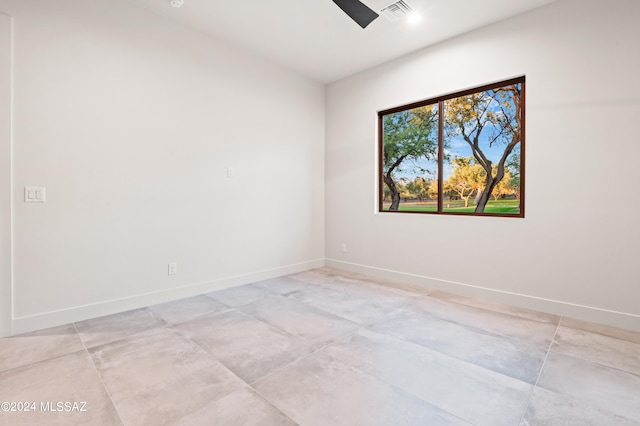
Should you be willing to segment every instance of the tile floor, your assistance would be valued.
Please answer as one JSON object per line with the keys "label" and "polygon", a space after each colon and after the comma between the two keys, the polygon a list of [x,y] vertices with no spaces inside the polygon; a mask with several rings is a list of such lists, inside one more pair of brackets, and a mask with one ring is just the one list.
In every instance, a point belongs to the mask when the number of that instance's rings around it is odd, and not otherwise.
{"label": "tile floor", "polygon": [[136,310],[0,340],[0,401],[15,402],[14,409],[24,409],[24,402],[31,411],[0,411],[0,425],[400,425],[605,425],[640,425],[640,334],[442,292],[383,282],[344,272],[323,268]]}

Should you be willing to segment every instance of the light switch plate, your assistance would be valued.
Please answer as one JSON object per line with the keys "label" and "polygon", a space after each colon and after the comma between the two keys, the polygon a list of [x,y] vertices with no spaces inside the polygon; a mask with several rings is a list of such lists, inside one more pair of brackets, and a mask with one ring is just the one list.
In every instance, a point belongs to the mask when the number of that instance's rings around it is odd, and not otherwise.
{"label": "light switch plate", "polygon": [[24,187],[24,201],[27,203],[46,203],[46,187]]}
{"label": "light switch plate", "polygon": [[168,275],[176,275],[177,273],[177,264],[176,262],[172,262],[168,264]]}

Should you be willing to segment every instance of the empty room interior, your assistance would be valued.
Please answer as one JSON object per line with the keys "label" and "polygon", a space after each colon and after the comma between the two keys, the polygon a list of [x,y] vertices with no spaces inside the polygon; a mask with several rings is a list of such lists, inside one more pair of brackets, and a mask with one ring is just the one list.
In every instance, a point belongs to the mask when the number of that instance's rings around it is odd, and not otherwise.
{"label": "empty room interior", "polygon": [[640,283],[639,168],[627,163],[639,159],[640,75],[640,2],[636,0],[287,0],[228,2],[209,0],[0,0],[0,424],[93,425],[640,425]]}

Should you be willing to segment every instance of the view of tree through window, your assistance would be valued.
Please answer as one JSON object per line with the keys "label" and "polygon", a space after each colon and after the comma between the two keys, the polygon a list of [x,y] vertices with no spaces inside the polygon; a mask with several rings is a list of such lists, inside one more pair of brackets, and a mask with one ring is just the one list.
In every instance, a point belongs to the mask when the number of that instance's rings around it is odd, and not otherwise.
{"label": "view of tree through window", "polygon": [[379,117],[380,155],[380,211],[423,213],[441,213],[524,217],[523,168],[524,118],[524,77],[507,81],[380,112]]}

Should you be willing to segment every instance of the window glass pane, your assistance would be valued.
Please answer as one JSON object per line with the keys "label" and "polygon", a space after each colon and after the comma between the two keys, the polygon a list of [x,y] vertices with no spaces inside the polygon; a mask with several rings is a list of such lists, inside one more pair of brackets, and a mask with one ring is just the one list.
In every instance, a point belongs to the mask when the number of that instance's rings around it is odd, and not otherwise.
{"label": "window glass pane", "polygon": [[438,104],[433,104],[425,106],[393,113],[382,116],[383,145],[382,150],[382,209],[386,211],[404,211],[437,212],[438,186]]}
{"label": "window glass pane", "polygon": [[443,166],[443,212],[454,213],[473,213],[520,214],[520,187],[521,107],[520,103],[522,84],[518,83],[444,100],[444,125],[443,144],[445,148]]}
{"label": "window glass pane", "polygon": [[524,76],[503,82],[443,96],[401,107],[379,112],[380,176],[380,211],[458,214],[476,214],[524,217],[523,159],[524,155]]}

